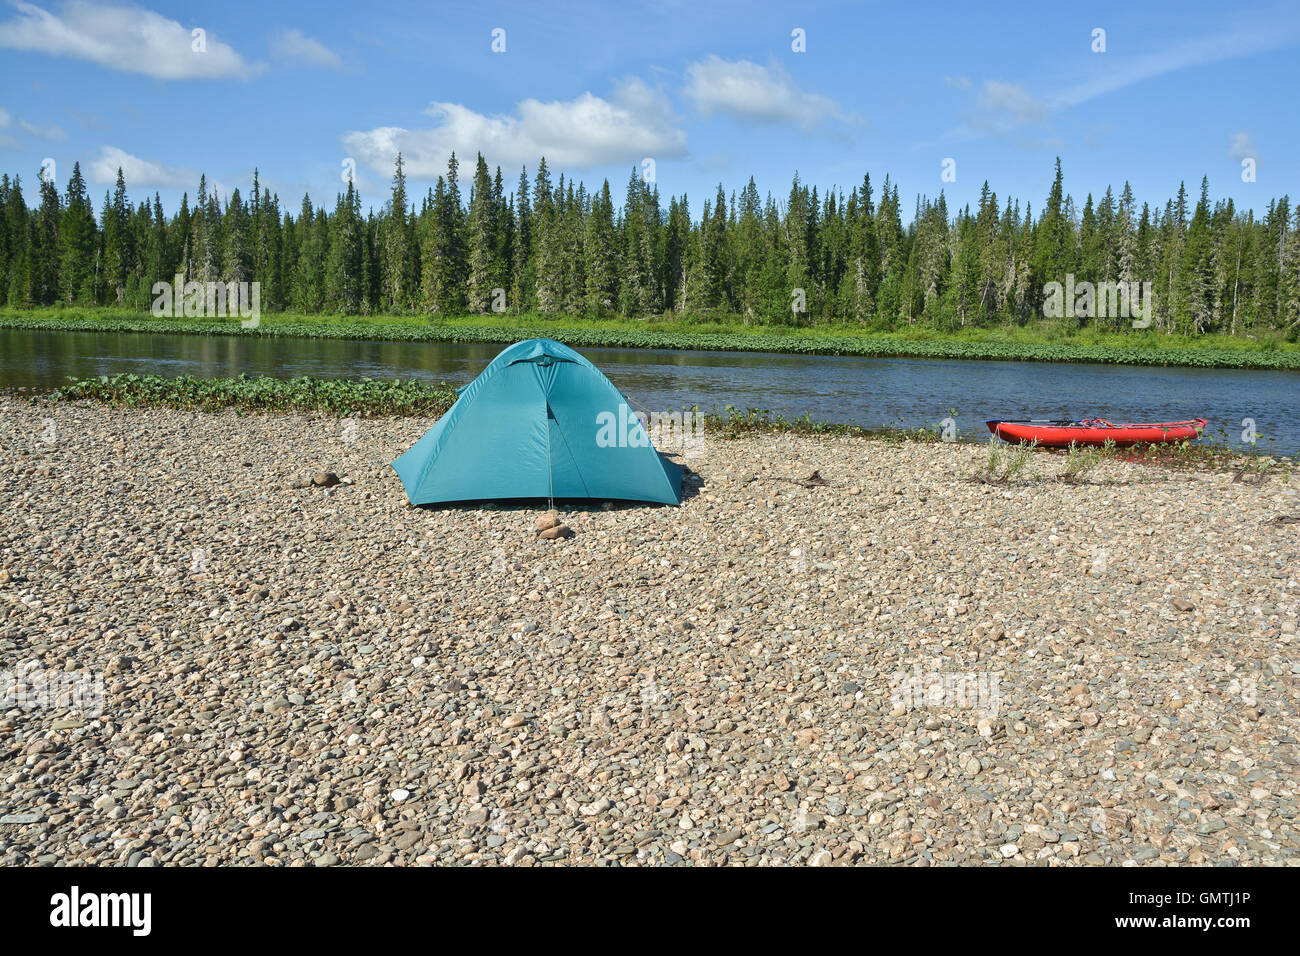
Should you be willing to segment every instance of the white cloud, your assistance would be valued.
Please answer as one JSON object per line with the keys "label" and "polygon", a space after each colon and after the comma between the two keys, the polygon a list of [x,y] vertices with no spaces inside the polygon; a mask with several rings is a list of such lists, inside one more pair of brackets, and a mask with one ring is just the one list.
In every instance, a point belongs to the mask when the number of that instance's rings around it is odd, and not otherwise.
{"label": "white cloud", "polygon": [[[28,135],[41,139],[60,142],[66,139],[66,132],[58,125],[38,126],[20,118],[16,118],[4,108],[0,108],[0,130],[8,129],[14,126]],[[20,141],[14,137],[6,135],[3,141],[6,146],[15,146]]]}
{"label": "white cloud", "polygon": [[1258,150],[1251,134],[1243,131],[1235,133],[1231,140],[1228,152],[1230,157],[1235,159],[1248,158],[1258,158]]}
{"label": "white cloud", "polygon": [[706,116],[720,113],[755,122],[796,124],[806,129],[814,127],[828,119],[856,122],[856,118],[844,113],[835,101],[827,97],[801,90],[780,64],[765,67],[747,60],[728,61],[712,54],[702,60],[687,66],[687,81],[682,93]]}
{"label": "white cloud", "polygon": [[438,122],[433,128],[412,130],[399,127],[383,127],[344,134],[343,143],[359,162],[388,175],[397,152],[402,152],[407,172],[414,177],[432,178],[445,172],[448,155],[454,150],[463,162],[480,151],[490,164],[510,168],[535,165],[543,155],[552,168],[583,168],[620,163],[635,163],[646,157],[676,157],[685,153],[686,135],[678,126],[666,96],[634,78],[617,86],[608,100],[586,92],[570,101],[522,100],[510,115],[486,115],[452,102],[432,102],[424,112]]}
{"label": "white cloud", "polygon": [[342,69],[344,65],[340,56],[317,40],[304,34],[301,30],[294,28],[277,34],[271,38],[271,51],[280,58],[297,61],[306,65],[335,69]]}
{"label": "white cloud", "polygon": [[996,129],[1010,125],[1040,122],[1046,118],[1049,112],[1047,106],[1031,94],[1025,86],[1019,84],[991,80],[985,81],[976,99],[975,126]]}
{"label": "white cloud", "polygon": [[[1126,57],[1113,53],[1088,58],[1095,67],[1086,81],[1038,96],[1021,84],[992,80],[985,81],[976,97],[976,102],[965,122],[948,132],[943,141],[962,141],[981,135],[1006,133],[1020,126],[1044,122],[1054,114],[1154,77],[1177,71],[1279,50],[1300,43],[1300,22],[1274,18],[1265,23],[1242,23],[1207,36],[1185,40],[1159,51]],[[951,78],[946,78],[950,86],[955,86]]]}
{"label": "white cloud", "polygon": [[38,126],[20,118],[18,125],[23,132],[35,137],[51,141],[60,142],[66,139],[66,133],[62,128],[54,124],[46,126]]}
{"label": "white cloud", "polygon": [[70,0],[55,14],[28,2],[14,3],[19,15],[0,24],[0,46],[86,60],[118,71],[138,73],[160,79],[247,77],[263,70],[265,65],[248,63],[234,49],[206,33],[203,51],[196,51],[191,29],[152,11],[138,7],[108,5],[82,0]]}
{"label": "white cloud", "polygon": [[103,146],[99,156],[89,165],[89,178],[94,183],[112,183],[116,181],[117,172],[120,167],[129,188],[162,188],[191,189],[197,186],[199,174],[191,170],[152,162],[130,154],[114,146]]}
{"label": "white cloud", "polygon": [[944,76],[945,83],[949,88],[967,90],[971,88],[972,82],[969,77],[963,76],[951,77],[953,76]]}
{"label": "white cloud", "polygon": [[1246,24],[1202,37],[1188,39],[1161,51],[1113,61],[1115,67],[1101,70],[1093,78],[1063,90],[1047,98],[1047,105],[1053,110],[1076,105],[1108,93],[1114,92],[1144,80],[1176,71],[1268,52],[1294,45],[1300,37],[1300,28],[1283,20],[1274,20],[1266,24]]}

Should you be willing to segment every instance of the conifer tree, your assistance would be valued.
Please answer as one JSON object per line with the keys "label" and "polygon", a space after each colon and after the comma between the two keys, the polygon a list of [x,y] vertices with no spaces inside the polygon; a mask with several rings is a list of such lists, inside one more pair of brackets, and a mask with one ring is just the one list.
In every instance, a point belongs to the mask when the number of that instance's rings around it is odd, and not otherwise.
{"label": "conifer tree", "polygon": [[605,180],[600,193],[593,199],[584,236],[585,288],[586,313],[595,317],[600,317],[613,311],[616,304],[618,277],[618,264],[615,252],[615,241],[612,200],[608,180]]}
{"label": "conifer tree", "polygon": [[410,224],[407,218],[408,206],[403,156],[399,152],[396,157],[391,193],[382,228],[382,306],[387,310],[400,313],[407,310],[414,279],[415,264]]}
{"label": "conifer tree", "polygon": [[49,306],[60,299],[60,262],[59,227],[62,216],[61,203],[56,185],[47,177],[42,177],[40,183],[41,202],[36,215],[34,226],[32,250],[33,261],[32,270],[32,295],[34,303]]}
{"label": "conifer tree", "polygon": [[353,182],[349,181],[345,193],[339,195],[329,229],[330,241],[325,267],[325,308],[338,313],[355,314],[360,311],[365,283],[364,261],[366,253],[363,222],[359,214],[359,202]]}
{"label": "conifer tree", "polygon": [[62,216],[59,226],[59,244],[60,300],[67,304],[88,305],[94,302],[94,277],[98,242],[97,229],[91,204],[78,162],[74,162],[73,170],[66,189]]}
{"label": "conifer tree", "polygon": [[490,311],[497,276],[495,264],[497,228],[492,186],[487,164],[482,155],[478,153],[471,193],[468,223],[468,305],[471,312],[484,313]]}

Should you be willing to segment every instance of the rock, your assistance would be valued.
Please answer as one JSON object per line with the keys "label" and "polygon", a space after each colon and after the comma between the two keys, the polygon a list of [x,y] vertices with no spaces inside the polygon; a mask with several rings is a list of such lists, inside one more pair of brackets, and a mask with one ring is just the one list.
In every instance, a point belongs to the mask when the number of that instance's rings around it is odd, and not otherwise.
{"label": "rock", "polygon": [[393,802],[400,803],[405,801],[410,795],[410,791],[402,788],[399,788],[392,791],[390,798]]}
{"label": "rock", "polygon": [[512,849],[503,860],[504,865],[511,866],[515,865],[521,861],[527,853],[527,847],[523,845],[519,845]]}
{"label": "rock", "polygon": [[37,823],[43,819],[41,813],[11,813],[9,814],[0,815],[0,825],[27,825]]}
{"label": "rock", "polygon": [[539,532],[538,537],[544,540],[555,540],[572,537],[575,535],[567,525],[559,524],[548,528]]}
{"label": "rock", "polygon": [[317,487],[331,487],[340,484],[339,476],[333,472],[325,471],[314,473],[311,480],[312,484]]}
{"label": "rock", "polygon": [[561,522],[557,514],[553,512],[549,512],[538,517],[535,521],[535,527],[539,532],[560,526]]}
{"label": "rock", "polygon": [[1177,610],[1184,613],[1194,611],[1195,605],[1189,600],[1179,597],[1171,600],[1171,605]]}
{"label": "rock", "polygon": [[424,834],[418,830],[409,830],[397,836],[393,841],[393,846],[399,853],[410,849],[420,843],[424,842]]}
{"label": "rock", "polygon": [[525,724],[527,719],[524,714],[515,713],[507,716],[502,722],[502,727],[506,729],[511,729],[519,727]]}

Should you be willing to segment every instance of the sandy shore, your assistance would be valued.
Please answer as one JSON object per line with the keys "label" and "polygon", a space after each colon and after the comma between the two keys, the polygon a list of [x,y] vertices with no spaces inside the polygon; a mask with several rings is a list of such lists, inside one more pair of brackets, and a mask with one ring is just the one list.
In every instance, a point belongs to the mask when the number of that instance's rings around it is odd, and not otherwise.
{"label": "sandy shore", "polygon": [[[710,444],[685,459],[699,476],[682,508],[597,508],[566,517],[577,537],[552,544],[534,539],[534,510],[412,510],[387,462],[414,442],[430,422],[117,410],[95,405],[48,407],[0,397],[0,672],[0,864],[392,863],[1025,864],[1300,863],[1296,627],[1300,604],[1300,524],[1275,520],[1300,513],[1295,479],[1253,484],[1107,462],[1082,486],[1055,481],[1061,458],[1036,455],[1036,474],[1008,488],[971,483],[981,448],[766,436]],[[295,487],[321,469],[345,479],[333,488]],[[794,483],[817,469],[829,485]]]}

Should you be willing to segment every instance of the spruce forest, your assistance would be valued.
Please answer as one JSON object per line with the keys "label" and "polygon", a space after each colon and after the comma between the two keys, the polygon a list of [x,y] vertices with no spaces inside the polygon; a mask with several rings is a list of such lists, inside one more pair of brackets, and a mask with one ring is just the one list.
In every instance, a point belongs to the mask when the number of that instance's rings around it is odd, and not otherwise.
{"label": "spruce forest", "polygon": [[[761,196],[752,178],[737,192],[718,187],[694,215],[687,196],[663,198],[633,170],[619,205],[607,180],[595,191],[540,164],[533,175],[523,170],[511,190],[480,155],[465,188],[456,156],[425,196],[411,197],[400,154],[383,210],[363,212],[361,197],[350,182],[328,211],[305,195],[295,215],[253,176],[251,191],[218,198],[202,178],[192,203],[188,194],[169,216],[158,197],[132,204],[121,172],[96,215],[78,163],[61,196],[55,183],[38,178],[38,194],[29,201],[18,177],[0,176],[0,303],[15,308],[62,305],[148,310],[157,280],[260,282],[262,309],[298,313],[466,315],[496,311],[561,316],[646,318],[657,316],[763,324],[850,325],[882,330],[916,326],[944,331],[1041,323],[1045,285],[1054,281],[1152,283],[1154,329],[1171,334],[1297,335],[1300,328],[1300,209],[1285,196],[1268,202],[1261,217],[1210,197],[1206,179],[1195,198],[1183,187],[1162,205],[1138,204],[1128,184],[1078,204],[1065,190],[1059,158],[1052,187],[1040,206],[996,195],[986,182],[977,208],[950,209],[943,195],[917,198],[905,225],[898,187],[886,176],[878,191],[868,175],[851,190],[809,188],[796,175],[785,197]],[[1053,320],[1123,331],[1126,318]]]}

